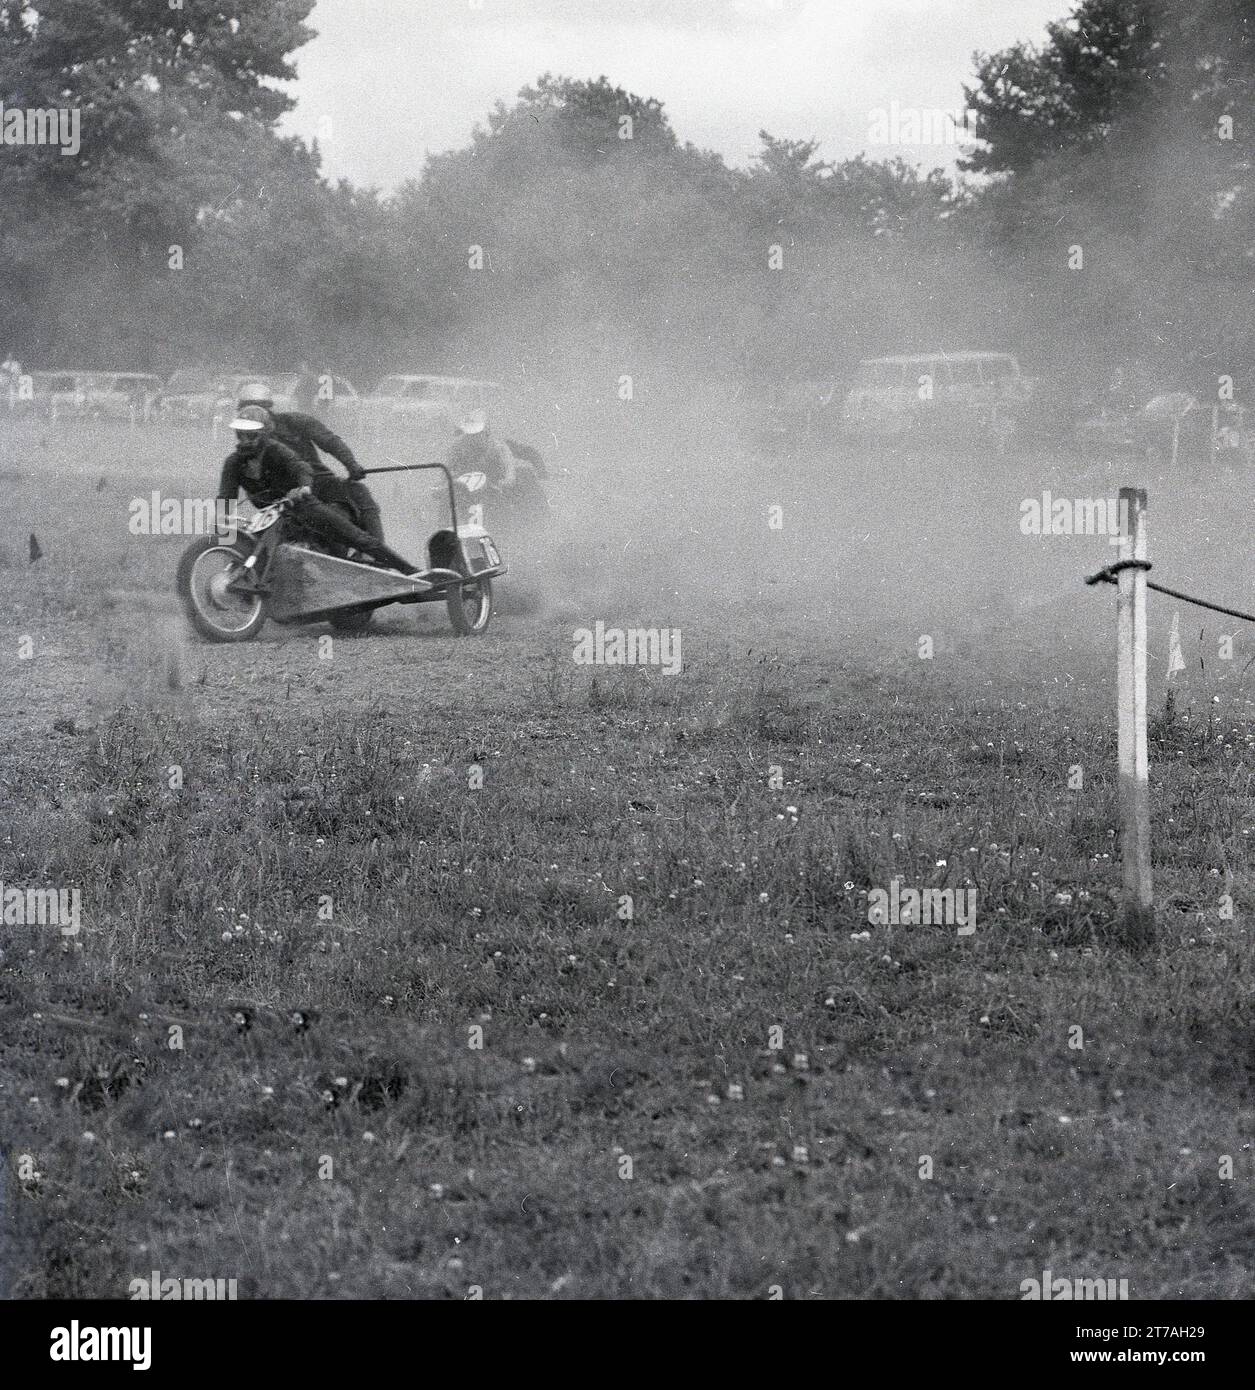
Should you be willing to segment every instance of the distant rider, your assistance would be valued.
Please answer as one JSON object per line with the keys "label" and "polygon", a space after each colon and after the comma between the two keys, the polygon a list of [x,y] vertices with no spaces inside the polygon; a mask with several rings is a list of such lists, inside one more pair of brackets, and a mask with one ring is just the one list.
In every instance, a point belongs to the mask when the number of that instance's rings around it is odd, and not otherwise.
{"label": "distant rider", "polygon": [[[319,499],[315,491],[316,477],[310,464],[274,436],[274,420],[266,410],[252,404],[241,409],[231,426],[236,435],[237,446],[224,463],[217,495],[220,500],[236,501],[241,488],[256,507],[264,507],[290,497],[295,503],[294,514],[302,529],[325,541],[354,549],[373,557],[382,565],[410,575],[416,568],[374,536],[357,526],[339,509]],[[300,495],[307,488],[315,495]]]}
{"label": "distant rider", "polygon": [[460,424],[458,436],[449,448],[446,462],[450,472],[455,476],[475,472],[483,472],[491,490],[508,490],[517,482],[519,460],[508,445],[496,439],[489,428],[483,414],[478,412]]}
{"label": "distant rider", "polygon": [[[238,407],[257,406],[270,414],[274,422],[273,438],[290,449],[309,464],[314,473],[315,496],[321,501],[329,503],[346,503],[363,529],[382,542],[384,533],[379,507],[363,480],[367,475],[346,442],[313,415],[299,412],[275,412],[271,389],[263,383],[253,383],[242,388]],[[341,480],[320,456],[319,449],[336,459],[346,470],[349,481]]]}

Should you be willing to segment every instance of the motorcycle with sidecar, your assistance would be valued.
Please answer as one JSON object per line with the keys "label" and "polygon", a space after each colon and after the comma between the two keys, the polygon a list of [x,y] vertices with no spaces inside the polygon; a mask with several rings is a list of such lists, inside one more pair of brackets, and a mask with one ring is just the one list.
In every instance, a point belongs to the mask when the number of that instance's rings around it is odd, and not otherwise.
{"label": "motorcycle with sidecar", "polygon": [[363,631],[375,610],[393,604],[445,603],[454,632],[460,636],[481,636],[489,626],[493,611],[493,581],[508,571],[492,539],[480,526],[459,524],[457,492],[450,472],[439,463],[371,469],[370,474],[437,469],[444,475],[452,525],[433,532],[427,543],[428,567],[410,575],[381,567],[301,533],[296,498],[287,497],[260,510],[234,537],[215,535],[198,538],[185,552],[178,567],[177,588],[192,626],[206,639],[224,644],[255,639],[267,620],[282,624],[326,622],[341,633]]}

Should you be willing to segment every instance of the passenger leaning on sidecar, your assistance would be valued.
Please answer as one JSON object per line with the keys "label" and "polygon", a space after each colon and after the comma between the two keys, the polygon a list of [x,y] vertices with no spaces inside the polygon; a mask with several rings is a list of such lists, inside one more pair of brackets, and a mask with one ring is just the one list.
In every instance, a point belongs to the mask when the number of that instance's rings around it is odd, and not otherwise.
{"label": "passenger leaning on sidecar", "polygon": [[[382,542],[384,534],[379,507],[364,481],[367,475],[347,443],[312,414],[296,412],[275,412],[271,389],[264,383],[258,382],[245,385],[240,392],[238,407],[257,406],[267,411],[273,421],[272,436],[310,464],[315,474],[314,492],[320,501],[345,504],[360,526]],[[320,456],[320,451],[337,460],[346,471],[347,480],[339,478]]]}
{"label": "passenger leaning on sidecar", "polygon": [[[266,507],[305,488],[312,489],[316,478],[310,464],[272,436],[273,422],[268,412],[254,405],[242,408],[232,426],[238,445],[224,463],[217,495],[220,500],[236,501],[241,488],[256,507]],[[359,550],[384,565],[407,574],[416,572],[416,568],[382,542],[352,522],[343,512],[311,495],[296,500],[294,515],[302,529],[324,541]]]}

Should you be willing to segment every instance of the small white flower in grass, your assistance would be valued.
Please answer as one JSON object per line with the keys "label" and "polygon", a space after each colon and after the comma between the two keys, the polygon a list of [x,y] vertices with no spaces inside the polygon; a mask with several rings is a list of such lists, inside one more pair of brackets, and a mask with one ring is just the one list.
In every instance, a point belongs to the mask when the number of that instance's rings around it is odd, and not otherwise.
{"label": "small white flower in grass", "polygon": [[90,1144],[96,1141],[96,1135],[91,1131],[84,1131],[81,1137],[82,1142]]}
{"label": "small white flower in grass", "polygon": [[809,1066],[809,1061],[807,1053],[795,1053],[792,1059],[792,1065],[795,1070],[807,1070]]}
{"label": "small white flower in grass", "polygon": [[767,903],[769,899],[767,892],[759,892],[758,901],[763,904]]}
{"label": "small white flower in grass", "polygon": [[1058,1118],[1059,1123],[1064,1124],[1069,1124],[1072,1122],[1071,1117],[1064,1115],[1060,1115]]}
{"label": "small white flower in grass", "polygon": [[438,1200],[442,1199],[445,1194],[445,1188],[443,1184],[437,1182],[430,1185],[429,1190],[430,1194]]}
{"label": "small white flower in grass", "polygon": [[521,1067],[525,1073],[534,1073],[536,1069],[536,1062],[534,1058],[530,1057],[524,1057],[521,1061]]}
{"label": "small white flower in grass", "polygon": [[943,867],[947,866],[947,861],[944,857],[935,861],[935,867]]}
{"label": "small white flower in grass", "polygon": [[1073,898],[1071,892],[1056,892],[1054,900],[1057,904],[1066,905],[1071,904]]}
{"label": "small white flower in grass", "polygon": [[362,1136],[363,1141],[367,1143],[374,1143],[376,1135],[370,1131],[365,1131]]}
{"label": "small white flower in grass", "polygon": [[792,1157],[794,1162],[801,1164],[805,1164],[809,1162],[809,1151],[805,1145],[794,1145],[792,1152]]}
{"label": "small white flower in grass", "polygon": [[744,1093],[743,1086],[738,1083],[732,1083],[728,1085],[727,1094],[727,1099],[734,1101],[744,1101]]}
{"label": "small white flower in grass", "polygon": [[172,1141],[177,1137],[175,1130],[167,1130],[163,1132],[162,1137],[164,1141]]}
{"label": "small white flower in grass", "polygon": [[67,1077],[58,1077],[55,1082],[56,1087],[68,1087],[70,1083]]}
{"label": "small white flower in grass", "polygon": [[870,932],[864,931],[859,933],[851,933],[850,938],[852,941],[867,942],[871,940]]}

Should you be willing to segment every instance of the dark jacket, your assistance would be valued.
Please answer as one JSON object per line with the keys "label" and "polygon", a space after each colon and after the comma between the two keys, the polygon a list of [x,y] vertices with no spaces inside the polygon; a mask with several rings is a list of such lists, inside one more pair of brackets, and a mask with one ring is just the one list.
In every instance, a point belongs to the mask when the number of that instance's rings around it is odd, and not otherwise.
{"label": "dark jacket", "polygon": [[274,423],[273,438],[286,446],[307,462],[316,474],[337,475],[319,456],[319,449],[328,454],[343,465],[351,477],[360,472],[361,467],[349,446],[337,435],[314,416],[297,412],[272,412]]}
{"label": "dark jacket", "polygon": [[[242,487],[253,506],[270,506],[295,488],[314,485],[314,473],[309,464],[284,444],[272,438],[266,441],[256,455],[246,455],[235,449],[224,463],[217,495],[219,499],[236,500]],[[252,461],[256,459],[256,472]]]}

